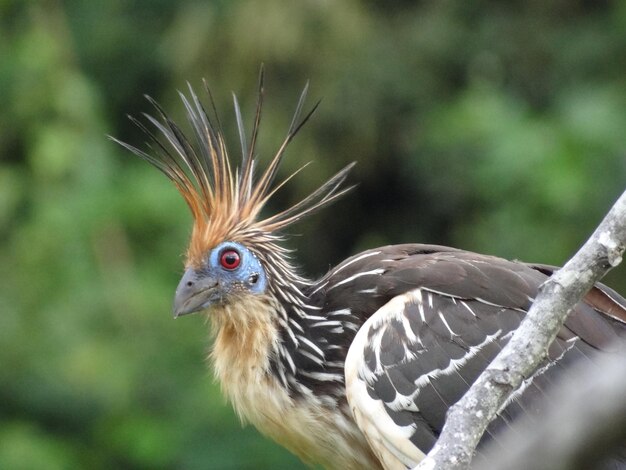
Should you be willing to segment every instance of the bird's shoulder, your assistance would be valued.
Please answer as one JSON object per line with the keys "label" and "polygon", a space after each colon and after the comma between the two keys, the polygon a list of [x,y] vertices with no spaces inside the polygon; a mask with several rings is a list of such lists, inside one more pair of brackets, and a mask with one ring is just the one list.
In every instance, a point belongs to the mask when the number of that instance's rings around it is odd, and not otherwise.
{"label": "bird's shoulder", "polygon": [[[424,244],[398,244],[379,247],[365,251],[348,258],[336,266],[310,288],[311,298],[326,314],[348,309],[354,318],[364,321],[393,298],[420,289],[435,298],[443,297],[452,299],[476,301],[481,305],[488,305],[523,312],[529,309],[541,286],[558,268],[548,265],[526,263],[444,246]],[[605,338],[614,338],[611,330],[616,329],[621,332],[626,326],[626,301],[621,295],[599,282],[591,290],[567,322],[574,332],[593,345],[606,344]]]}
{"label": "bird's shoulder", "polygon": [[548,276],[544,273],[526,264],[439,245],[415,244],[402,244],[385,246],[365,251],[347,259],[332,269],[311,288],[311,296],[327,313],[349,306],[358,317],[366,319],[392,298],[418,288],[426,290],[436,295],[443,295],[458,298],[479,298],[488,303],[514,308],[526,309],[534,297],[538,287]]}

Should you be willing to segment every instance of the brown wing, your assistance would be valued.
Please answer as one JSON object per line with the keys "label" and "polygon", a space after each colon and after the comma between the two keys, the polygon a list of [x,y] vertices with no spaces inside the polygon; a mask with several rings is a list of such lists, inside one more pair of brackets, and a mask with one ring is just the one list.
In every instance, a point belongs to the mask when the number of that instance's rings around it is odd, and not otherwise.
{"label": "brown wing", "polygon": [[[433,445],[444,423],[446,410],[459,399],[508,340],[530,306],[539,288],[555,268],[538,265],[529,265],[462,251],[421,245],[404,245],[373,250],[370,255],[348,264],[327,280],[328,305],[341,302],[340,296],[361,292],[361,300],[351,314],[368,316],[368,308],[374,312],[359,331],[350,348],[346,362],[347,395],[358,423],[383,461],[390,462],[388,468],[414,465]],[[574,361],[587,360],[595,351],[606,349],[615,339],[626,336],[626,301],[604,285],[597,285],[583,302],[579,303],[551,347],[547,359],[510,399],[488,431],[486,439],[496,437],[500,427],[509,425],[518,415],[532,413],[558,376]]]}

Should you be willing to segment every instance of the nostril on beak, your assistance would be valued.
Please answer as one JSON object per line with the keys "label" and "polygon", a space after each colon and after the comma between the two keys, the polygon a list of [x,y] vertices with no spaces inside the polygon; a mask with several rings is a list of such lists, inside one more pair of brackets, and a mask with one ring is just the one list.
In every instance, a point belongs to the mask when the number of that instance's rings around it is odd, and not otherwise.
{"label": "nostril on beak", "polygon": [[198,273],[192,268],[187,268],[176,289],[173,308],[175,317],[192,313],[197,312],[206,308],[215,302],[216,296],[220,293],[215,290],[219,285],[217,280],[203,273]]}

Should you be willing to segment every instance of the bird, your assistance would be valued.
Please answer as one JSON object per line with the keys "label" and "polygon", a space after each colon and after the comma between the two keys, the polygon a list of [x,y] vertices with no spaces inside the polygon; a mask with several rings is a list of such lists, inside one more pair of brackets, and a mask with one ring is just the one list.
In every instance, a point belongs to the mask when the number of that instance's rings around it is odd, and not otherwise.
{"label": "bird", "polygon": [[[191,130],[183,131],[153,98],[147,98],[156,111],[131,120],[147,135],[145,149],[111,138],[167,175],[184,199],[194,218],[182,276],[174,294],[174,317],[201,312],[209,318],[213,338],[210,361],[222,391],[244,423],[249,423],[306,462],[332,469],[405,469],[417,465],[433,446],[445,422],[446,412],[467,390],[509,339],[530,307],[541,285],[558,268],[510,260],[439,245],[409,243],[373,248],[351,256],[314,281],[302,274],[287,243],[286,228],[338,200],[353,188],[344,184],[354,164],[349,164],[299,202],[279,212],[262,217],[265,204],[304,167],[276,182],[288,145],[316,110],[320,102],[304,112],[308,83],[300,95],[287,135],[264,167],[256,154],[264,96],[264,71],[260,70],[251,139],[247,138],[240,106],[234,93],[233,104],[241,151],[240,161],[232,160],[209,86],[203,81],[210,106],[206,106],[189,84],[187,93],[178,92]],[[626,300],[610,288],[598,282],[574,309],[551,346],[544,361],[509,399],[485,434],[484,441],[492,440],[520,416],[532,413],[559,373],[626,336]]]}

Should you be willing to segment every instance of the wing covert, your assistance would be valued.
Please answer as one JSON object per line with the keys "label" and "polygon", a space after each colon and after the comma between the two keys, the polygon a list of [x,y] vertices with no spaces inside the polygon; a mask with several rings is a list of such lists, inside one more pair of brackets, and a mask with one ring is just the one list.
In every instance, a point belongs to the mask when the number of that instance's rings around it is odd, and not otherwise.
{"label": "wing covert", "polygon": [[[444,424],[447,411],[462,396],[508,341],[524,316],[525,311],[485,303],[476,299],[461,299],[417,288],[392,299],[369,318],[358,332],[349,349],[345,365],[347,399],[356,421],[384,466],[389,469],[414,467],[433,446]],[[484,439],[496,439],[501,428],[508,426],[519,414],[535,414],[554,378],[576,360],[586,360],[592,348],[565,328],[549,350],[548,358],[509,399],[487,431]]]}
{"label": "wing covert", "polygon": [[521,320],[523,312],[481,303],[481,309],[472,308],[476,300],[463,300],[431,292],[418,288],[395,297],[372,315],[359,331],[348,352],[345,371],[348,401],[358,424],[387,468],[403,468],[416,465],[433,445],[444,423],[447,409],[459,399],[502,347]]}

